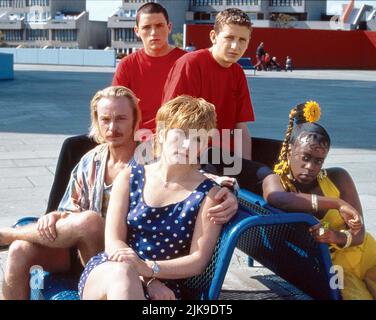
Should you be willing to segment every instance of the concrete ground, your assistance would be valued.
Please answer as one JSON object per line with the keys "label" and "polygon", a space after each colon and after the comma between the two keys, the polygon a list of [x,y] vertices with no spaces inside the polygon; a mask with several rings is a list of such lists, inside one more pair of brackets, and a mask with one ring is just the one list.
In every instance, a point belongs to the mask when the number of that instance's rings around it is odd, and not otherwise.
{"label": "concrete ground", "polygon": [[[0,81],[0,226],[8,226],[21,217],[27,215],[40,215],[44,213],[58,155],[63,140],[69,136],[86,132],[89,125],[89,101],[96,91],[109,85],[115,68],[66,67],[56,66],[16,65],[14,81]],[[376,71],[301,70],[290,73],[280,72],[257,72],[256,76],[247,72],[252,98],[257,119],[251,127],[252,136],[258,136],[281,139],[286,128],[289,110],[296,104],[312,99],[318,101],[322,108],[322,123],[328,130],[332,138],[332,149],[326,162],[326,166],[340,166],[345,168],[352,174],[361,198],[367,229],[376,236],[376,172],[372,169],[376,159],[376,110],[374,106],[376,87]],[[221,299],[309,299],[274,275],[267,269],[259,265],[253,268],[247,267],[246,258],[239,250],[234,255],[224,283]],[[0,282],[2,275],[1,269],[6,261],[6,251],[0,254]]]}

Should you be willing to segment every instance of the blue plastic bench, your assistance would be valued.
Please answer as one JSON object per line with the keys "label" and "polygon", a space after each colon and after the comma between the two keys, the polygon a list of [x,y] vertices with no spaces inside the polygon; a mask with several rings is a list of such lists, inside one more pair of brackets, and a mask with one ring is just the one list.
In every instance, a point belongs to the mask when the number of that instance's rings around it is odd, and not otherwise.
{"label": "blue plastic bench", "polygon": [[[259,217],[251,215],[243,210],[239,210],[236,216],[224,227],[222,231],[211,260],[205,271],[201,275],[190,278],[185,281],[185,286],[197,297],[204,300],[217,300],[220,294],[223,282],[235,248],[240,235],[251,226],[258,224]],[[78,279],[69,274],[51,274],[48,272],[44,272],[44,277],[41,281],[43,288],[31,289],[30,296],[30,300],[78,300],[77,285]],[[17,227],[37,221],[37,217],[26,217],[17,222],[13,227]]]}
{"label": "blue plastic bench", "polygon": [[308,231],[309,226],[317,224],[318,220],[311,215],[304,213],[286,213],[267,204],[263,198],[245,190],[240,190],[239,195],[239,203],[240,209],[257,216],[258,225],[248,230],[240,236],[237,248],[256,260],[279,276],[313,298],[321,300],[341,300],[341,295],[339,289],[330,287],[330,280],[334,273],[328,246],[315,241]]}
{"label": "blue plastic bench", "polygon": [[[204,273],[186,280],[185,285],[201,299],[208,300],[215,300],[219,298],[222,286],[235,246],[265,266],[315,299],[341,299],[339,289],[331,289],[328,284],[332,275],[329,271],[332,265],[327,245],[316,243],[308,232],[308,227],[317,224],[317,219],[308,214],[298,213],[282,213],[272,212],[263,199],[245,190],[240,190],[240,205],[237,215],[224,227],[212,258]],[[31,289],[31,299],[72,300],[77,300],[77,279],[68,274],[56,274],[52,275],[46,272],[44,280],[44,289]]]}
{"label": "blue plastic bench", "polygon": [[[237,247],[303,291],[315,298],[322,299],[340,299],[339,291],[328,288],[329,271],[331,262],[327,246],[317,244],[308,233],[307,227],[317,223],[316,219],[306,214],[287,214],[268,206],[262,198],[245,190],[241,190],[239,198],[240,206],[238,213],[224,228],[210,264],[202,275],[186,280],[186,286],[196,291],[202,299],[218,299],[223,282],[235,247]],[[31,299],[73,300],[78,299],[77,290],[78,278],[69,274],[54,274],[44,273],[44,290],[35,289],[31,291]],[[261,138],[253,138],[253,159],[271,166],[276,160],[281,141]],[[93,144],[92,140],[81,136],[78,142],[74,142],[74,158],[68,151],[72,143],[68,140],[64,145],[58,162],[64,167],[64,171],[58,176],[62,177],[73,167],[80,157],[77,152],[85,153]],[[48,211],[54,210],[59,202],[60,196],[53,186],[50,196]],[[37,221],[37,217],[26,217],[17,222],[18,226]],[[60,184],[60,189],[64,191],[66,182],[55,178],[54,184]]]}
{"label": "blue plastic bench", "polygon": [[253,66],[252,61],[250,57],[243,57],[238,60],[238,64],[242,66],[243,69],[248,70],[253,70],[254,72],[254,76],[256,73],[256,68]]}

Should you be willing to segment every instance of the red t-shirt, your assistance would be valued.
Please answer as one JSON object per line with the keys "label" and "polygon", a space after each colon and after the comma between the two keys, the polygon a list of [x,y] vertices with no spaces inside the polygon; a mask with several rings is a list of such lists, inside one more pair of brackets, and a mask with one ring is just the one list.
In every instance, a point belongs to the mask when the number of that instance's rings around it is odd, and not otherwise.
{"label": "red t-shirt", "polygon": [[145,128],[155,130],[155,117],[157,112],[161,105],[162,94],[166,78],[171,68],[176,60],[187,52],[176,47],[166,55],[161,57],[152,57],[147,55],[143,49],[123,58],[120,62],[113,78],[112,85],[119,85],[124,86],[132,90],[140,100],[139,103],[142,115],[142,119],[140,125],[140,129]]}
{"label": "red t-shirt", "polygon": [[246,79],[244,72],[240,65],[236,63],[227,68],[221,66],[213,57],[209,49],[203,49],[194,52],[188,53],[178,59],[172,68],[166,81],[162,101],[163,103],[172,99],[181,94],[187,94],[196,97],[201,97],[215,105],[217,116],[217,129],[234,129],[236,123],[243,122],[254,121],[254,114]]}

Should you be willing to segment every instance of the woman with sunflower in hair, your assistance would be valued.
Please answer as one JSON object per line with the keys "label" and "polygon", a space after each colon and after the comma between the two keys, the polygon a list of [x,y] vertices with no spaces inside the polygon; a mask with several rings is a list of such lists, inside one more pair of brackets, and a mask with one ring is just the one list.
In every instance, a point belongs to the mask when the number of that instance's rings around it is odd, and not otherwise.
{"label": "woman with sunflower in hair", "polygon": [[323,169],[322,166],[330,148],[330,137],[324,128],[315,122],[320,118],[320,107],[315,101],[309,101],[304,104],[300,104],[291,110],[289,117],[289,123],[277,163],[274,169],[275,174],[270,175],[265,178],[263,184],[263,196],[270,205],[287,211],[312,213],[321,223],[309,229],[316,241],[329,244],[333,264],[343,268],[343,288],[341,292],[343,299],[348,300],[358,299],[363,300],[376,299],[376,241],[370,234],[365,231],[362,214],[362,209],[356,188],[349,173],[341,168],[333,168]]}

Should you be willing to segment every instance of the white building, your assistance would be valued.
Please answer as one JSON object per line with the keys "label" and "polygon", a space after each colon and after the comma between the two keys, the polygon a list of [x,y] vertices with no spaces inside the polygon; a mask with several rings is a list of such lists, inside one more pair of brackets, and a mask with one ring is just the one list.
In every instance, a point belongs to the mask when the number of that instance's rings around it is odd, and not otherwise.
{"label": "white building", "polygon": [[106,46],[107,36],[106,23],[90,21],[88,13],[85,9],[86,5],[86,0],[0,0],[0,30],[4,36],[4,40],[7,46],[15,47],[19,46],[26,47],[41,47],[78,48],[102,48]]}

